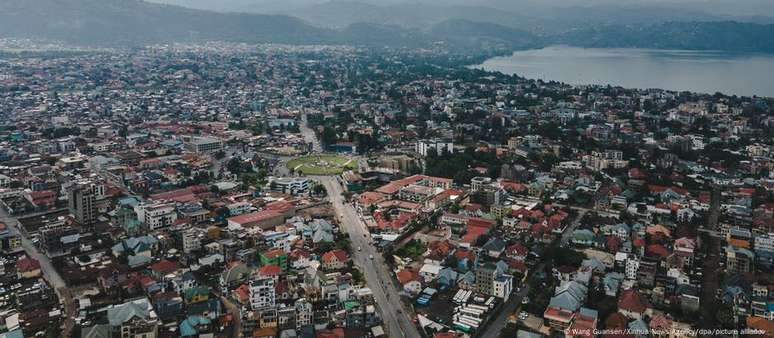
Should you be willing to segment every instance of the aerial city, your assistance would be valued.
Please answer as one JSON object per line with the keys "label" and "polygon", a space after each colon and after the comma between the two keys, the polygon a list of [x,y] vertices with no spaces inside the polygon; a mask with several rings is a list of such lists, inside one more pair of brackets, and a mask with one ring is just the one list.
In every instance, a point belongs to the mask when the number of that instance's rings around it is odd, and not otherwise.
{"label": "aerial city", "polygon": [[0,0],[0,337],[154,338],[179,337],[332,338],[747,337],[774,338],[774,2],[750,0],[630,0],[329,1],[325,0]]}

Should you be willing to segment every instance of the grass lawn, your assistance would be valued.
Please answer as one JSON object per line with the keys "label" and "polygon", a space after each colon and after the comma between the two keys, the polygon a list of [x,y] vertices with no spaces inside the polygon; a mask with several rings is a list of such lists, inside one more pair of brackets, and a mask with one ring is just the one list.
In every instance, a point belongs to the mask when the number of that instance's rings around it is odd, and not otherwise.
{"label": "grass lawn", "polygon": [[348,169],[357,169],[357,162],[346,157],[337,155],[314,155],[301,157],[288,161],[287,166],[291,171],[296,171],[306,175],[328,175],[339,174]]}

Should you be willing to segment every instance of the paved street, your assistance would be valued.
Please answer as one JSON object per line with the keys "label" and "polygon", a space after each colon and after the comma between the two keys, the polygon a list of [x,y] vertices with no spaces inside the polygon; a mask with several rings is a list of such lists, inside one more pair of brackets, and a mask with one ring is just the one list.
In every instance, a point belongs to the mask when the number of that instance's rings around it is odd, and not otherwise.
{"label": "paved street", "polygon": [[223,303],[226,311],[232,315],[234,319],[234,322],[232,328],[232,337],[242,337],[242,318],[240,309],[239,305],[235,304],[231,299],[223,295],[219,292],[215,292],[219,297]]}
{"label": "paved street", "polygon": [[500,332],[505,328],[507,322],[508,316],[512,314],[519,306],[522,300],[529,292],[529,282],[521,290],[520,292],[512,294],[510,299],[501,307],[499,313],[497,313],[497,317],[489,324],[484,332],[479,336],[483,338],[497,338],[500,336]]}
{"label": "paved street", "polygon": [[307,122],[307,116],[304,112],[301,115],[301,120],[299,125],[299,129],[307,143],[312,143],[312,152],[317,153],[322,153],[322,148],[319,141],[316,136],[313,130],[308,127]]}
{"label": "paved street", "polygon": [[17,219],[9,214],[0,207],[0,221],[4,222],[11,230],[21,234],[22,240],[22,246],[28,256],[39,261],[43,277],[55,291],[60,300],[65,305],[64,325],[63,336],[69,336],[74,326],[74,319],[75,313],[74,302],[70,293],[66,288],[66,284],[54,267],[47,255],[42,254],[32,242],[17,225]]}
{"label": "paved street", "polygon": [[[332,205],[342,225],[342,230],[350,235],[354,263],[361,269],[379,307],[390,337],[406,337],[411,338],[420,337],[419,333],[406,312],[403,309],[398,292],[392,282],[391,273],[381,255],[370,242],[368,232],[366,227],[352,206],[346,203],[341,195],[343,190],[336,177],[324,176],[318,178],[327,190]],[[368,257],[372,255],[373,261]]]}

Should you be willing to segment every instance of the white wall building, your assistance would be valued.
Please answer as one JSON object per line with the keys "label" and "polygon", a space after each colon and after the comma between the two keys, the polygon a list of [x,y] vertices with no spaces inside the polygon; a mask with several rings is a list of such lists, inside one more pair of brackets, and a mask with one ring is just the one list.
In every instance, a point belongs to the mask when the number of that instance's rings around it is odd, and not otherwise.
{"label": "white wall building", "polygon": [[301,177],[285,177],[279,178],[270,179],[269,186],[270,190],[279,192],[287,194],[295,195],[304,194],[308,192],[311,187],[311,182],[309,179]]}
{"label": "white wall building", "polygon": [[504,302],[508,300],[513,289],[513,276],[503,274],[493,280],[492,288],[492,295],[499,298],[503,299]]}
{"label": "white wall building", "polygon": [[270,277],[266,277],[250,281],[249,292],[250,303],[253,310],[270,307],[274,307],[276,304],[276,292],[274,279]]}
{"label": "white wall building", "polygon": [[637,273],[639,269],[639,260],[631,257],[626,259],[625,275],[627,279],[636,280],[637,278]]}
{"label": "white wall building", "polygon": [[438,139],[433,139],[431,140],[421,140],[416,142],[415,148],[415,152],[422,156],[427,156],[430,149],[435,149],[437,154],[441,154],[445,152],[453,153],[453,144],[451,141],[447,141]]}
{"label": "white wall building", "polygon": [[173,224],[177,219],[177,214],[174,202],[157,202],[155,203],[141,204],[136,206],[135,209],[139,221],[143,223],[147,228],[151,230],[169,226]]}

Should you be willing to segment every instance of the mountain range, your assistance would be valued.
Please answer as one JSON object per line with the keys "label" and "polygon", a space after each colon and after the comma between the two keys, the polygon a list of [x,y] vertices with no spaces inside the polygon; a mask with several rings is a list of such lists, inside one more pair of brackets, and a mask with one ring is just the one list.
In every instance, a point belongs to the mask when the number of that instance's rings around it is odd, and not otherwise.
{"label": "mountain range", "polygon": [[[481,49],[501,51],[539,47],[552,44],[565,44],[584,47],[654,48],[774,52],[774,24],[766,23],[768,17],[758,16],[751,22],[727,21],[713,15],[684,9],[665,13],[665,7],[610,6],[598,7],[566,7],[550,9],[533,9],[528,13],[514,13],[498,7],[432,4],[424,1],[399,4],[396,0],[374,3],[350,0],[329,2],[322,0],[286,0],[279,14],[262,14],[239,12],[221,12],[134,0],[2,0],[0,4],[0,37],[12,37],[55,40],[79,45],[121,47],[174,42],[193,42],[214,40],[255,43],[324,44],[346,44],[403,47],[424,47],[436,42],[443,42],[452,47],[470,51]],[[257,3],[278,4],[276,0],[223,0],[234,6],[253,6]],[[200,7],[215,2],[202,0],[154,0],[180,3],[198,2]]]}

